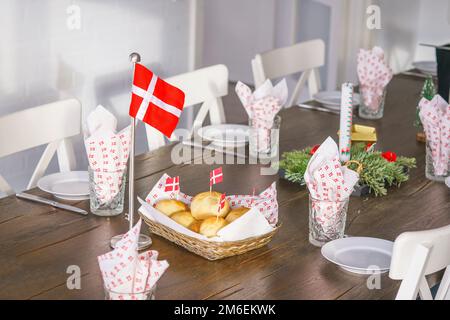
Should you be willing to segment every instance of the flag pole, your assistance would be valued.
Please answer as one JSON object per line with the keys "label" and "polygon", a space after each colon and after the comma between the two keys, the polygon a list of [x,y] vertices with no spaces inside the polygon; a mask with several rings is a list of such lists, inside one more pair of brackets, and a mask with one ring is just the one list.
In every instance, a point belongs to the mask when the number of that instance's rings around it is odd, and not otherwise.
{"label": "flag pole", "polygon": [[[135,151],[135,135],[136,119],[133,117],[131,117],[131,131],[130,129],[131,135],[130,153],[129,160],[129,212],[128,210],[129,229],[131,230],[133,226],[134,214],[134,181],[135,183],[134,175],[135,169],[134,171]],[[135,64],[140,62],[141,58],[139,54],[135,52],[132,52],[129,57],[132,64],[132,79],[134,79]]]}
{"label": "flag pole", "polygon": [[[129,179],[128,183],[129,187],[129,208],[128,212],[129,230],[133,229],[134,223],[134,203],[135,195],[134,197],[135,175],[134,177],[135,170],[134,166],[135,162],[135,129],[137,121],[134,117],[131,117],[130,140],[131,140],[130,145],[129,168]],[[138,250],[142,250],[148,247],[152,244],[152,239],[148,236],[143,234],[139,234],[138,245]],[[132,82],[134,78],[135,64],[140,62],[141,58],[139,54],[135,52],[130,54],[129,58],[132,63],[133,68],[132,77]],[[111,247],[115,249],[117,242],[122,239],[123,235],[117,235],[112,237],[110,243]]]}

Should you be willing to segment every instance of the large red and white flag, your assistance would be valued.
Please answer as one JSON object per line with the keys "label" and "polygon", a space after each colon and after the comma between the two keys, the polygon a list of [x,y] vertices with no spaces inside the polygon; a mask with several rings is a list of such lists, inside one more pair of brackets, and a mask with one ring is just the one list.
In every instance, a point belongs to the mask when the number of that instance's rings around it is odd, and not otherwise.
{"label": "large red and white flag", "polygon": [[183,109],[185,96],[184,92],[177,87],[173,86],[161,79],[143,65],[136,63],[135,66],[129,115],[146,123],[155,128],[169,138],[172,134],[176,127]]}
{"label": "large red and white flag", "polygon": [[214,170],[210,172],[210,186],[214,185],[215,184],[219,183],[223,181],[223,178],[222,167],[218,167],[220,168],[214,169]]}
{"label": "large red and white flag", "polygon": [[179,176],[178,176],[171,178],[172,177],[168,177],[165,182],[165,190],[166,192],[179,191],[180,187],[179,186]]}

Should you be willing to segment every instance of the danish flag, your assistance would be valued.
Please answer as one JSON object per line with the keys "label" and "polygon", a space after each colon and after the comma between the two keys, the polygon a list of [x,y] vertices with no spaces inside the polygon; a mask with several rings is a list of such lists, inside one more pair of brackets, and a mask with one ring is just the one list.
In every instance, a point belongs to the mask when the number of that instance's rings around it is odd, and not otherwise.
{"label": "danish flag", "polygon": [[175,129],[179,120],[184,104],[185,95],[183,91],[173,86],[161,79],[143,65],[136,63],[135,66],[129,115],[146,123],[155,128],[169,138]]}
{"label": "danish flag", "polygon": [[220,168],[214,169],[214,170],[210,172],[210,186],[214,185],[215,184],[219,183],[223,181],[223,178],[222,167],[218,167]]}
{"label": "danish flag", "polygon": [[166,192],[179,191],[179,176],[178,176],[171,178],[172,177],[168,177],[165,182],[165,190]]}
{"label": "danish flag", "polygon": [[218,212],[220,212],[220,210],[224,208],[225,204],[225,201],[226,197],[225,193],[222,193],[220,199],[218,208]]}

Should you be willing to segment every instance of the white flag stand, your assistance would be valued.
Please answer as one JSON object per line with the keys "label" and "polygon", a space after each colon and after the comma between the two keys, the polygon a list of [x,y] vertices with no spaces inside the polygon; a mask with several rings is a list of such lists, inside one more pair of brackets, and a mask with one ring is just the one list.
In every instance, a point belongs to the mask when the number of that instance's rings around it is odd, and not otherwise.
{"label": "white flag stand", "polygon": [[[129,221],[129,230],[133,229],[134,223],[134,201],[135,197],[134,192],[134,184],[135,180],[134,176],[135,144],[135,129],[137,122],[135,118],[131,116],[131,141],[130,145],[129,168],[129,209],[127,217]],[[142,250],[148,247],[152,244],[152,239],[148,236],[140,233],[138,243],[138,249]],[[133,67],[133,71],[132,82],[134,77],[135,64],[141,61],[141,59],[139,54],[135,52],[132,52],[129,57],[132,63]],[[121,235],[117,235],[111,238],[110,244],[112,248],[115,248],[117,242],[120,241],[123,236],[121,233]]]}

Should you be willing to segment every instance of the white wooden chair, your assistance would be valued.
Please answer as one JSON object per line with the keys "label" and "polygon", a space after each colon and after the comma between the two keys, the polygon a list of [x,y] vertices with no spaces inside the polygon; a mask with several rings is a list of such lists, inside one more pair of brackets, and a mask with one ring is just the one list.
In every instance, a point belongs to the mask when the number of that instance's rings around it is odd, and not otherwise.
{"label": "white wooden chair", "polygon": [[[57,152],[59,167],[61,171],[69,171],[75,167],[75,158],[71,143],[68,138],[79,134],[81,126],[81,105],[79,101],[75,99],[69,99],[35,107],[7,115],[0,118],[0,158],[41,145],[47,144],[46,148],[41,157],[28,184],[27,189],[35,187],[37,182],[44,174],[55,152]],[[0,190],[8,195],[14,194],[14,190],[0,174]]]}
{"label": "white wooden chair", "polygon": [[321,85],[318,67],[323,66],[325,61],[325,45],[322,39],[316,39],[309,41],[302,42],[291,46],[276,49],[259,54],[257,54],[251,62],[255,87],[259,87],[266,79],[270,79],[282,77],[298,72],[302,72],[300,77],[287,104],[288,108],[296,103],[298,99],[302,89],[306,83],[308,83],[309,93],[311,97],[320,90]]}
{"label": "white wooden chair", "polygon": [[[216,65],[200,69],[168,78],[164,80],[185,92],[185,103],[184,110],[194,105],[201,104],[200,108],[194,119],[190,135],[194,133],[197,128],[201,127],[209,112],[210,124],[216,124],[225,123],[225,115],[222,102],[222,97],[228,94],[228,68],[224,65]],[[166,143],[163,135],[150,126],[146,125],[146,131],[149,150],[153,150],[162,146]],[[173,141],[177,138],[173,135],[170,140]]]}
{"label": "white wooden chair", "polygon": [[423,231],[411,232],[406,232],[399,235],[395,241],[394,245],[389,277],[395,280],[402,280],[399,290],[396,297],[397,300],[416,300],[418,293],[422,300],[432,300],[432,295],[425,276],[436,272],[445,269],[445,272],[440,284],[438,291],[435,297],[436,300],[450,300],[450,225],[441,228]]}

